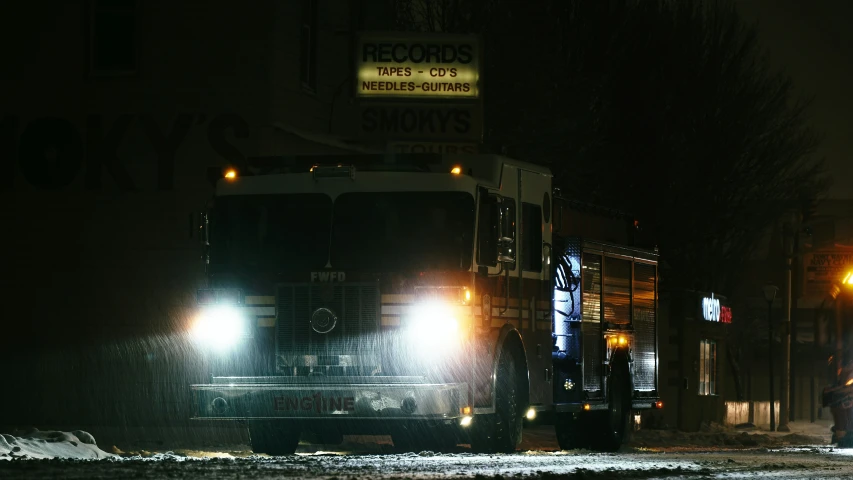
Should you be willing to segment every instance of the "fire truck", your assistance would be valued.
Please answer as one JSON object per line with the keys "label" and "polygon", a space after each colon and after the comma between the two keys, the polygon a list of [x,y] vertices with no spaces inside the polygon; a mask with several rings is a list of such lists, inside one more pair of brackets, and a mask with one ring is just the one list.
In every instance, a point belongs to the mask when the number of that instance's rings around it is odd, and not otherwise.
{"label": "fire truck", "polygon": [[198,310],[190,332],[214,367],[209,383],[192,385],[195,419],[240,421],[247,425],[253,451],[273,455],[293,454],[301,438],[314,438],[322,444],[340,443],[347,434],[390,435],[394,446],[405,451],[444,450],[468,443],[477,452],[513,452],[520,443],[525,422],[554,424],[561,448],[618,449],[629,434],[638,411],[659,408],[657,341],[657,250],[581,236],[582,222],[572,222],[572,203],[554,195],[549,169],[498,155],[460,155],[376,155],[291,157],[256,168],[226,169],[216,182],[215,196],[199,221],[208,286],[198,291]]}

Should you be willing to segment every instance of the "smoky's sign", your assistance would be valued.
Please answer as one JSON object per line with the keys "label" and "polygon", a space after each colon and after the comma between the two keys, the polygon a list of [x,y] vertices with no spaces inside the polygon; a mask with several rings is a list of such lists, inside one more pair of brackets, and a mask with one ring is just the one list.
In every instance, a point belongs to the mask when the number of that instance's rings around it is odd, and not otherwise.
{"label": "smoky's sign", "polygon": [[453,104],[443,105],[421,104],[415,105],[393,104],[370,104],[361,106],[359,123],[361,136],[368,137],[426,140],[432,139],[451,140],[465,140],[477,143],[481,140],[482,130],[482,117],[480,107],[475,104]]}
{"label": "smoky's sign", "polygon": [[853,269],[853,250],[834,250],[830,251],[808,253],[803,256],[804,279],[804,295],[819,297],[825,296],[829,291],[833,282],[840,281],[846,272]]}
{"label": "smoky's sign", "polygon": [[477,36],[408,34],[362,34],[359,38],[356,50],[356,61],[357,77],[356,94],[360,97],[409,98],[463,98],[476,99],[479,95],[478,84],[479,80],[480,50]]}

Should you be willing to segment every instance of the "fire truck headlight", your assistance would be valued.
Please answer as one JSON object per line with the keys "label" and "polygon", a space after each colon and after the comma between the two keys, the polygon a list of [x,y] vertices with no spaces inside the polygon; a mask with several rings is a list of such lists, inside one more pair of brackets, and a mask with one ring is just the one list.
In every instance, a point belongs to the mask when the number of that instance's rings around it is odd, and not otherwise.
{"label": "fire truck headlight", "polygon": [[232,346],[242,337],[246,336],[246,327],[245,320],[237,308],[229,306],[217,306],[202,311],[194,324],[192,334],[197,341],[205,345],[220,349],[224,349]]}
{"label": "fire truck headlight", "polygon": [[450,307],[442,303],[425,303],[416,306],[409,321],[409,331],[415,341],[427,347],[434,348],[447,346],[455,343],[459,334],[459,323]]}

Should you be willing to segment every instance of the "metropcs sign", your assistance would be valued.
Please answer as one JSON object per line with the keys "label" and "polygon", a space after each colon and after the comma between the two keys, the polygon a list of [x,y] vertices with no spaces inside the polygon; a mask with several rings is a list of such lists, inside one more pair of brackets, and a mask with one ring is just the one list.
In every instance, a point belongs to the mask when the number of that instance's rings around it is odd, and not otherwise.
{"label": "metropcs sign", "polygon": [[393,35],[363,34],[358,39],[356,64],[357,76],[356,94],[360,97],[387,98],[441,98],[476,99],[479,95],[478,85],[480,56],[478,37],[462,35],[397,34]]}
{"label": "metropcs sign", "polygon": [[706,297],[702,299],[702,313],[704,320],[708,321],[724,323],[732,323],[732,313],[730,308],[725,306],[721,306],[720,300],[714,297],[713,292],[710,297]]}

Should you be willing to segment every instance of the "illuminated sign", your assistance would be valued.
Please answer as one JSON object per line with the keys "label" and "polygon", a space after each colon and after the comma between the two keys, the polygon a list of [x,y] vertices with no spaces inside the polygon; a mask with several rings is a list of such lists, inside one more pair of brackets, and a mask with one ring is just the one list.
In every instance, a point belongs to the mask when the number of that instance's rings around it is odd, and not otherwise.
{"label": "illuminated sign", "polygon": [[714,297],[713,292],[710,297],[706,297],[702,299],[702,315],[705,320],[708,321],[724,323],[732,323],[732,313],[730,307],[722,306],[719,299]]}
{"label": "illuminated sign", "polygon": [[725,306],[721,306],[720,318],[720,322],[723,323],[732,323],[732,312],[730,307]]}
{"label": "illuminated sign", "polygon": [[816,299],[819,303],[826,296],[834,283],[843,279],[846,272],[853,268],[853,249],[838,247],[832,250],[807,253],[803,255],[803,292],[805,297]]}
{"label": "illuminated sign", "polygon": [[703,318],[708,321],[719,321],[720,317],[720,304],[719,299],[714,298],[713,293],[712,293],[710,298],[706,297],[702,299],[702,308]]}
{"label": "illuminated sign", "polygon": [[356,60],[357,80],[356,93],[358,97],[409,98],[461,98],[476,99],[479,94],[479,44],[477,36],[412,34],[366,34],[359,37],[356,49]]}

